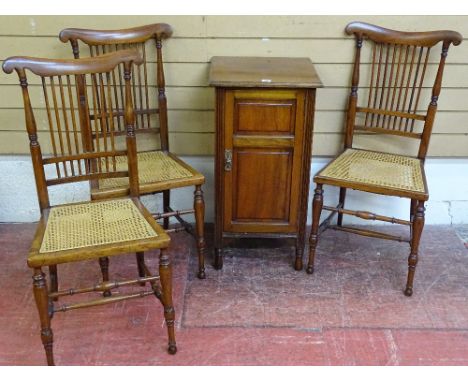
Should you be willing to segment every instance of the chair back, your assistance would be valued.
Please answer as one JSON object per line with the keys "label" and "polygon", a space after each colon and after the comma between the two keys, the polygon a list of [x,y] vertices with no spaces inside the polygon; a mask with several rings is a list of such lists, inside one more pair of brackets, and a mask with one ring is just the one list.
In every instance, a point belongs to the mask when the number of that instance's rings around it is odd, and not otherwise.
{"label": "chair back", "polygon": [[[348,35],[354,35],[356,42],[355,56],[346,122],[345,148],[352,148],[355,131],[373,134],[377,133],[395,135],[419,140],[418,158],[423,160],[426,156],[440,92],[445,62],[450,44],[459,45],[463,38],[458,32],[450,31],[412,32],[400,32],[361,22],[353,22],[348,24],[345,30]],[[442,45],[440,59],[434,59],[431,51],[438,44]],[[362,106],[358,106],[358,89],[362,89],[364,94]],[[369,58],[362,59],[363,54],[367,54]]]}
{"label": "chair back", "polygon": [[[133,100],[136,118],[135,123],[135,133],[154,133],[158,138],[152,142],[147,141],[143,144],[155,144],[165,151],[169,150],[167,107],[162,51],[162,40],[169,38],[172,34],[171,25],[160,23],[130,29],[112,30],[96,30],[69,28],[61,31],[59,37],[62,42],[70,42],[75,59],[80,57],[80,42],[86,45],[89,50],[89,56],[94,57],[111,52],[132,48],[141,52],[144,64],[134,69],[132,80]],[[121,134],[124,134],[123,116],[118,107],[122,104],[124,84],[121,71],[117,68],[110,74],[116,103],[117,126]],[[96,118],[92,112],[91,119]]]}
{"label": "chair back", "polygon": [[[3,70],[8,74],[15,70],[18,74],[23,97],[26,127],[28,133],[39,201],[41,211],[50,207],[48,190],[49,186],[82,181],[96,181],[107,178],[130,177],[130,196],[139,196],[137,161],[132,89],[132,64],[140,65],[143,61],[139,52],[132,50],[125,50],[92,58],[59,60],[25,57],[10,57],[3,62]],[[117,149],[116,125],[115,120],[116,100],[113,96],[112,74],[118,66],[123,73],[124,83],[124,92],[123,101],[120,105],[124,118],[124,126],[126,133],[124,150]],[[128,171],[118,171],[116,167],[117,160],[127,157]],[[28,72],[32,72],[31,87],[28,83]],[[90,109],[96,118],[90,118]],[[93,144],[89,143],[91,137],[95,137]]]}

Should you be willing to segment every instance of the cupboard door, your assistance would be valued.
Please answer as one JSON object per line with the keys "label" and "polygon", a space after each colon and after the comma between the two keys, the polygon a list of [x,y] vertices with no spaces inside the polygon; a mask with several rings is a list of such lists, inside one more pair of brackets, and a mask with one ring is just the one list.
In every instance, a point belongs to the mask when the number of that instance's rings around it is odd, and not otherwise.
{"label": "cupboard door", "polygon": [[304,118],[304,92],[300,90],[230,90],[226,92],[225,117],[224,153],[225,157],[224,174],[224,231],[235,232],[296,232],[298,223],[298,213],[301,172],[302,146]]}

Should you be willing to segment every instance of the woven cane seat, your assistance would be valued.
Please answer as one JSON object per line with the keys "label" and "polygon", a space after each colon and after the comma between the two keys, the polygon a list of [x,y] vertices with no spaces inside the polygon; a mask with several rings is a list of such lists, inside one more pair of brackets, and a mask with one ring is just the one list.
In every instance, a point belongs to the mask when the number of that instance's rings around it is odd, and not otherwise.
{"label": "woven cane seat", "polygon": [[[172,154],[159,151],[151,151],[137,153],[138,161],[138,169],[140,189],[140,193],[147,193],[156,192],[161,190],[204,183],[204,176],[196,171]],[[93,196],[121,195],[124,195],[128,187],[128,178],[110,178],[99,180],[97,187],[93,187],[92,192]],[[116,171],[127,171],[127,157],[116,157]]]}
{"label": "woven cane seat", "polygon": [[362,186],[374,186],[382,189],[391,189],[397,193],[400,191],[404,197],[407,193],[426,195],[427,191],[425,184],[422,163],[419,159],[400,155],[363,150],[351,149],[347,149],[320,172],[315,176],[315,181],[334,184],[341,181],[349,184],[345,185],[359,190]]}
{"label": "woven cane seat", "polygon": [[130,252],[134,243],[151,243],[151,247],[158,248],[155,243],[167,241],[167,236],[155,222],[151,224],[142,212],[143,207],[140,202],[138,207],[133,199],[127,198],[74,204],[52,207],[49,211],[48,217],[42,220],[35,238],[43,238],[38,245],[32,247],[28,261],[30,265],[37,263],[44,265],[50,263],[62,263],[61,255],[65,256],[67,261],[73,261],[69,254],[76,252],[83,252],[83,256],[76,260],[99,257],[99,248],[107,250],[111,246],[116,248],[122,246]]}

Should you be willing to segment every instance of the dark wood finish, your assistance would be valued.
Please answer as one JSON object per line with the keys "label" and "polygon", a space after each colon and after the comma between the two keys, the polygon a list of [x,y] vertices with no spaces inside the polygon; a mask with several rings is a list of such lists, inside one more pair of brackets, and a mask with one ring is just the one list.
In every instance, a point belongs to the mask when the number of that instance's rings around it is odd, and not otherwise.
{"label": "dark wood finish", "polygon": [[[136,50],[128,49],[110,54],[106,54],[101,57],[89,58],[83,58],[78,61],[71,59],[55,59],[53,66],[50,59],[18,56],[8,58],[4,63],[2,67],[5,73],[9,74],[16,70],[18,74],[23,73],[27,69],[38,76],[43,77],[78,75],[88,74],[92,72],[97,73],[101,73],[110,72],[123,62],[132,62],[139,66],[142,62],[142,56]],[[61,85],[60,93],[64,91]]]}
{"label": "dark wood finish", "polygon": [[162,292],[161,300],[164,307],[164,315],[166,322],[168,333],[168,352],[171,354],[175,354],[177,350],[176,346],[174,330],[175,316],[175,312],[172,301],[172,271],[170,258],[165,249],[161,249],[160,253],[159,270]]}
{"label": "dark wood finish", "polygon": [[[353,147],[353,139],[356,132],[363,131],[367,133],[396,135],[402,138],[416,139],[420,141],[417,156],[420,161],[425,192],[416,191],[335,179],[322,176],[320,172],[314,177],[317,187],[314,199],[312,232],[310,238],[309,261],[307,272],[312,273],[314,269],[314,261],[319,232],[329,228],[376,238],[408,242],[411,246],[411,252],[408,260],[409,268],[407,285],[404,294],[411,297],[413,291],[413,282],[418,256],[419,242],[424,223],[424,203],[429,197],[423,164],[426,156],[441,88],[444,66],[450,44],[459,45],[463,37],[455,31],[400,32],[361,22],[351,22],[345,29],[346,33],[355,37],[356,47],[345,129],[345,149]],[[397,196],[411,199],[410,221],[383,216],[365,211],[352,211],[344,208],[347,188],[389,196]],[[396,224],[409,225],[411,229],[411,239],[370,230],[342,226],[344,213],[364,219],[379,220]],[[432,94],[425,114],[420,113],[421,91],[425,79],[430,50],[438,44],[442,44],[442,51],[438,69],[433,81]],[[361,49],[364,43],[371,45],[370,81],[368,87],[367,104],[358,107],[358,93],[361,67],[360,63]],[[341,187],[338,207],[323,207],[323,209],[338,215],[337,226],[330,226],[331,217],[327,218],[322,227],[318,227],[323,202],[322,189],[323,184]],[[357,115],[362,115],[364,122],[357,123]]]}
{"label": "dark wood finish", "polygon": [[322,85],[309,59],[300,58],[212,57],[209,81],[216,89],[216,146],[215,171],[216,202],[215,249],[215,269],[222,268],[222,250],[224,238],[261,237],[292,239],[296,247],[295,269],[302,269],[303,248],[305,243],[305,231],[313,122],[316,88]]}
{"label": "dark wood finish", "polygon": [[[99,258],[99,263],[102,275],[102,279],[104,283],[109,281],[109,258],[107,257],[103,257]],[[110,290],[104,290],[103,295],[104,297],[108,297],[112,294]]]}
{"label": "dark wood finish", "polygon": [[41,269],[42,268],[35,268],[33,274],[33,291],[39,315],[41,326],[41,338],[45,351],[48,365],[54,365],[53,348],[53,332],[51,328],[51,319],[49,309],[50,304],[45,277]]}
{"label": "dark wood finish", "polygon": [[[54,312],[65,311],[115,302],[149,295],[164,296],[163,301],[168,328],[169,342],[169,353],[174,354],[176,350],[174,334],[174,310],[172,306],[171,265],[165,250],[169,245],[170,239],[139,200],[138,167],[136,154],[135,119],[131,81],[133,64],[142,65],[142,56],[136,51],[123,51],[106,54],[93,59],[58,60],[17,57],[7,58],[2,65],[6,73],[17,72],[22,90],[26,124],[41,215],[28,257],[28,264],[33,270],[33,290],[41,324],[41,336],[49,366],[53,364],[53,336],[50,324]],[[47,226],[50,211],[54,208],[49,201],[48,186],[58,184],[103,178],[129,176],[129,198],[158,236],[147,239],[120,242],[45,253],[40,251]],[[57,265],[99,258],[103,282],[90,288],[71,289],[66,292],[58,290]],[[47,159],[43,156],[37,134],[38,130],[28,89],[27,72],[40,76],[48,118],[41,130],[45,131],[44,140],[48,138],[52,153]],[[121,105],[124,111],[124,124],[126,132],[125,150],[117,150],[114,137],[115,126],[112,114],[114,100],[111,95],[110,75],[116,67],[122,67],[125,95]],[[138,252],[140,279],[118,282],[109,281],[108,256],[121,255],[130,252]],[[160,248],[162,263],[161,287],[156,285],[156,278],[146,279],[150,275],[144,262],[143,251]],[[54,303],[61,296],[100,290],[105,296],[101,299],[56,307]],[[151,290],[111,297],[110,290],[116,287],[147,282],[151,284]],[[102,139],[91,145],[78,131],[79,127],[86,135],[104,126]],[[118,156],[126,157],[129,171],[116,171],[115,161]],[[92,124],[87,111],[92,108],[96,111],[98,103],[101,111],[106,111]],[[49,266],[51,285],[48,291],[42,266]],[[53,174],[46,176],[45,166],[51,166]],[[122,225],[121,230],[133,228]]]}
{"label": "dark wood finish", "polygon": [[[386,216],[380,215],[367,211],[357,211],[349,210],[339,207],[334,207],[324,206],[322,210],[332,211],[336,211],[340,215],[346,214],[358,217],[365,220],[376,220],[393,223],[391,224],[411,225],[410,221],[394,218],[390,218]],[[342,204],[342,202],[339,203]]]}
{"label": "dark wood finish", "polygon": [[201,186],[196,186],[194,193],[194,207],[196,219],[196,229],[197,247],[199,256],[198,260],[199,262],[199,271],[198,276],[201,280],[205,278],[205,269],[204,262],[206,246],[204,238],[204,223],[205,205],[204,201],[203,192]]}
{"label": "dark wood finish", "polygon": [[317,184],[314,195],[312,207],[312,224],[311,231],[309,239],[309,258],[308,265],[306,269],[306,273],[312,274],[314,271],[314,263],[316,247],[318,242],[318,234],[320,215],[322,210],[323,204],[323,190],[321,184]]}
{"label": "dark wood finish", "polygon": [[[61,31],[59,37],[62,42],[71,44],[72,50],[75,58],[80,58],[80,42],[88,46],[90,56],[98,58],[107,52],[120,51],[131,47],[138,50],[142,54],[143,64],[133,69],[131,86],[133,91],[133,101],[135,112],[135,134],[149,134],[148,139],[154,139],[155,143],[159,143],[160,149],[192,173],[191,177],[170,180],[140,185],[140,195],[163,193],[163,213],[173,211],[170,204],[170,190],[190,186],[195,187],[195,195],[200,185],[204,184],[205,180],[204,176],[170,152],[167,109],[167,103],[162,46],[164,40],[172,37],[172,29],[170,25],[161,23],[138,27],[118,30],[96,30],[72,28],[68,28]],[[123,75],[120,68],[116,68],[110,75],[109,81],[113,86],[113,93],[108,95],[117,101],[114,109],[107,111],[112,113],[117,125],[115,136],[124,134],[123,112],[122,107],[124,88]],[[204,247],[199,244],[204,241],[202,226],[205,222],[197,220],[205,217],[202,213],[195,213],[196,230],[201,236],[196,237],[199,261],[198,268],[198,278],[205,278],[204,261]],[[93,182],[92,193],[92,199],[102,199],[127,195],[129,190],[125,187],[101,190]],[[86,145],[91,146],[95,145],[105,132],[100,122],[100,128],[86,136]],[[169,215],[164,218],[163,225],[165,229],[169,229],[169,217],[174,216],[190,234],[194,232],[191,226],[179,215]],[[108,115],[97,103],[96,108],[87,113],[92,121],[98,121]],[[154,61],[156,70],[155,83],[151,82],[150,72]],[[150,57],[147,53],[152,43],[156,50],[155,57]]]}
{"label": "dark wood finish", "polygon": [[[109,45],[119,43],[129,44],[146,42],[150,39],[166,39],[172,36],[173,31],[170,25],[163,23],[158,23],[144,26],[125,29],[113,30],[94,30],[75,28],[68,28],[61,31],[59,37],[62,42],[73,42],[77,43],[79,39],[90,46],[96,46]],[[75,55],[79,55],[78,50]]]}
{"label": "dark wood finish", "polygon": [[401,242],[410,242],[410,239],[401,236],[391,235],[376,231],[372,230],[363,229],[350,227],[338,226],[331,226],[328,228],[335,230],[353,233],[368,237],[378,238],[387,240],[391,240]]}
{"label": "dark wood finish", "polygon": [[145,277],[146,273],[145,272],[145,265],[144,252],[136,252],[137,265],[138,269],[138,274],[140,278]]}
{"label": "dark wood finish", "polygon": [[406,296],[411,296],[413,293],[413,284],[414,276],[418,259],[418,252],[420,239],[424,225],[425,215],[424,201],[418,201],[415,210],[415,214],[413,218],[410,246],[411,246],[411,250],[410,254],[408,258],[408,276],[406,288],[404,292]]}
{"label": "dark wood finish", "polygon": [[230,57],[216,56],[211,58],[211,64],[209,82],[211,86],[219,87],[262,88],[317,88],[322,87],[322,83],[309,58],[298,58],[268,57]]}
{"label": "dark wood finish", "polygon": [[435,45],[442,41],[457,46],[462,42],[463,38],[458,32],[447,30],[439,31],[417,32],[411,32],[397,31],[362,22],[350,22],[345,29],[346,33],[350,35],[353,34],[359,38],[365,37],[380,43],[387,43],[414,46],[419,46],[430,47]]}

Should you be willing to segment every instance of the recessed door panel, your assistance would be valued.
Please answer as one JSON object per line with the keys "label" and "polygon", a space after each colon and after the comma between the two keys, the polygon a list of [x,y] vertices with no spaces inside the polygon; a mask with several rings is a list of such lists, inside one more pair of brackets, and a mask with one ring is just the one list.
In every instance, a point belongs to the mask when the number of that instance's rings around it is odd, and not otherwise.
{"label": "recessed door panel", "polygon": [[232,221],[240,222],[265,221],[288,223],[289,219],[292,155],[291,151],[280,151],[268,149],[247,149],[234,150],[233,167],[233,183],[234,187],[232,195],[233,214]]}
{"label": "recessed door panel", "polygon": [[236,99],[234,111],[234,134],[294,134],[295,118],[295,99],[285,100],[242,100]]}
{"label": "recessed door panel", "polygon": [[253,233],[272,232],[296,232],[298,223],[299,192],[301,185],[297,180],[301,178],[304,122],[303,113],[305,105],[304,93],[298,90],[271,89],[243,90],[230,90],[226,92],[224,121],[225,133],[223,138],[225,161],[223,176],[224,195],[223,206],[224,213],[223,230],[227,232]]}

